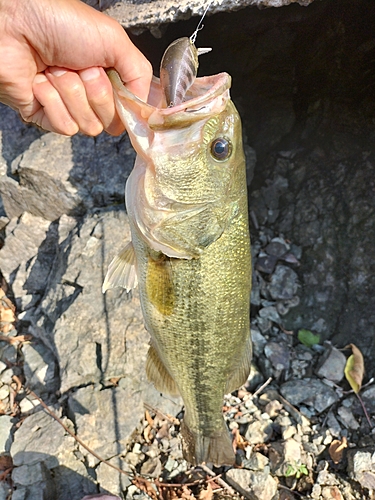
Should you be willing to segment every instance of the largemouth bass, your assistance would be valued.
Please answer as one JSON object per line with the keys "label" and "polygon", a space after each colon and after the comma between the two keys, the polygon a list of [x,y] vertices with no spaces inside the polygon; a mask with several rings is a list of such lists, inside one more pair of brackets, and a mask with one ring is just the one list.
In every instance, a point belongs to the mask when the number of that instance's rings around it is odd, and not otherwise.
{"label": "largemouth bass", "polygon": [[223,396],[244,384],[250,371],[251,351],[249,312],[251,280],[250,243],[248,225],[247,190],[240,118],[229,96],[231,77],[225,73],[196,79],[185,96],[185,102],[169,108],[158,79],[153,79],[148,103],[143,102],[127,90],[113,69],[108,74],[113,86],[117,109],[137,153],[135,165],[126,185],[126,204],[131,230],[132,240],[111,264],[102,290],[121,285],[128,291],[138,285],[145,326],[151,337],[146,367],[147,375],[159,391],[182,396],[186,408],[181,430],[185,459],[194,464],[208,462],[218,465],[233,464],[235,460],[232,444],[222,413]]}

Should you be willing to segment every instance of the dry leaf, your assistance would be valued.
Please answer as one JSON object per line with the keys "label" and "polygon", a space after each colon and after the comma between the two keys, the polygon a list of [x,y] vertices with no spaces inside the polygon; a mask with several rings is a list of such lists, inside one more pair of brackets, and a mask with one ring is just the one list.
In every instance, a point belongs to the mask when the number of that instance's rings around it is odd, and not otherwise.
{"label": "dry leaf", "polygon": [[233,440],[233,446],[235,453],[237,449],[245,450],[245,449],[249,444],[241,435],[239,431],[239,429],[235,428],[232,430]]}
{"label": "dry leaf", "polygon": [[13,345],[19,343],[28,341],[32,339],[32,336],[28,334],[24,335],[19,335],[14,337],[10,337],[5,335],[0,334],[0,341],[4,341],[9,343]]}
{"label": "dry leaf", "polygon": [[16,320],[15,311],[15,307],[13,303],[7,298],[3,290],[0,288],[0,331],[3,333],[7,333],[14,328],[12,325]]}
{"label": "dry leaf", "polygon": [[149,425],[147,425],[143,432],[144,438],[147,444],[153,441],[154,434],[153,431],[152,427]]}
{"label": "dry leaf", "polygon": [[148,410],[146,409],[145,413],[145,417],[150,427],[153,427],[154,423],[154,421],[151,416]]}
{"label": "dry leaf", "polygon": [[7,455],[4,455],[0,456],[0,471],[3,471],[13,467],[12,457],[11,457]]}
{"label": "dry leaf", "polygon": [[156,435],[156,439],[160,440],[164,438],[168,438],[169,436],[169,432],[171,425],[169,422],[164,422],[166,423],[163,423],[159,430],[158,430]]}
{"label": "dry leaf", "polygon": [[190,500],[188,499],[194,498],[194,496],[191,491],[187,486],[183,485],[182,488],[182,492],[180,497],[181,499]]}
{"label": "dry leaf", "polygon": [[152,483],[146,479],[140,476],[136,476],[132,481],[135,486],[137,486],[140,490],[144,492],[148,495],[154,500],[157,500],[158,497],[155,489],[154,488]]}
{"label": "dry leaf", "polygon": [[161,488],[161,494],[163,499],[168,500],[178,500],[179,497],[175,490],[172,488]]}
{"label": "dry leaf", "polygon": [[346,437],[344,436],[341,441],[339,440],[333,440],[329,448],[329,454],[334,463],[337,464],[342,460],[342,456],[345,448],[348,446]]}
{"label": "dry leaf", "polygon": [[212,500],[213,496],[213,491],[210,483],[207,483],[207,488],[201,490],[198,496],[198,500]]}
{"label": "dry leaf", "polygon": [[354,392],[358,394],[361,388],[364,374],[364,362],[363,357],[361,352],[354,344],[350,344],[351,349],[353,354],[348,358],[345,368],[344,372],[346,378]]}
{"label": "dry leaf", "polygon": [[[329,498],[331,498],[333,500],[343,500],[343,497],[340,491],[337,486],[330,486],[332,487],[328,487],[329,489]],[[324,488],[325,491],[327,488]]]}
{"label": "dry leaf", "polygon": [[15,306],[8,297],[5,296],[3,290],[1,290],[2,294],[0,298],[2,299],[2,302],[3,306],[10,309],[15,313],[16,308],[15,307]]}

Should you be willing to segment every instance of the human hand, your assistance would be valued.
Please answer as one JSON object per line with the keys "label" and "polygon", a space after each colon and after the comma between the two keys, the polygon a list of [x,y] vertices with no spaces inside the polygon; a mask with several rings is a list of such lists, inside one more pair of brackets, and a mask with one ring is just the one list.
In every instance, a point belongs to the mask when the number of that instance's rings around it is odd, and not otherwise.
{"label": "human hand", "polygon": [[103,68],[115,68],[130,91],[146,101],[152,74],[151,65],[131,41],[119,23],[78,0],[0,0],[0,101],[17,110],[25,121],[34,123],[46,130],[70,136],[80,131],[85,134],[95,136],[104,130],[113,135],[119,135],[125,129],[115,110],[112,87]]}

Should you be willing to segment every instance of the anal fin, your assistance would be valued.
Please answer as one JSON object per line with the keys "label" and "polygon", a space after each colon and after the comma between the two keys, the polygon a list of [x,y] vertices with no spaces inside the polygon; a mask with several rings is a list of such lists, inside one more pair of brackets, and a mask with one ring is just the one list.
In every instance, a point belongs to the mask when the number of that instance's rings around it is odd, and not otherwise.
{"label": "anal fin", "polygon": [[129,292],[137,286],[138,282],[135,265],[136,263],[136,258],[132,242],[129,242],[112,261],[109,266],[102,288],[102,292],[104,293],[109,289],[117,287],[125,288],[126,292]]}
{"label": "anal fin", "polygon": [[153,345],[151,345],[148,352],[146,364],[146,375],[150,382],[152,382],[157,390],[163,393],[167,393],[173,396],[179,396],[179,391],[175,382],[171,376]]}

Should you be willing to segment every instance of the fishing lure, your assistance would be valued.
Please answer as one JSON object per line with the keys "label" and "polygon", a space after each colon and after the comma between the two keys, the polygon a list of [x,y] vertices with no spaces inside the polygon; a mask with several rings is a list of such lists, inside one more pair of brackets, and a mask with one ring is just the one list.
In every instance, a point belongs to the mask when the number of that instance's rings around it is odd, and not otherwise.
{"label": "fishing lure", "polygon": [[172,107],[181,104],[184,100],[186,93],[194,82],[197,75],[198,65],[198,56],[213,50],[210,48],[195,48],[195,42],[198,32],[203,26],[201,27],[203,19],[209,7],[210,3],[206,8],[202,16],[194,33],[189,37],[185,37],[177,39],[169,45],[164,53],[161,63],[160,70],[160,82],[166,98],[167,106]]}

